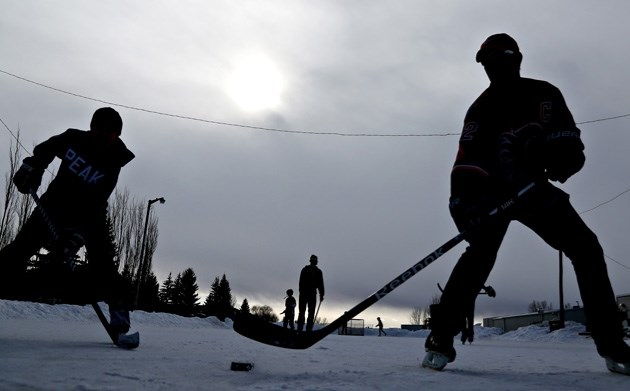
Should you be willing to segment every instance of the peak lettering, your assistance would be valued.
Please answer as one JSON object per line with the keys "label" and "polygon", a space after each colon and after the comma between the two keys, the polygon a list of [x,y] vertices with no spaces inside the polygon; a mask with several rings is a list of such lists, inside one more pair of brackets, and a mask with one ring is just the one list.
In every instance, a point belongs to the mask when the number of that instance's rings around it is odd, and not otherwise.
{"label": "peak lettering", "polygon": [[73,149],[70,148],[66,151],[65,158],[69,163],[68,169],[89,184],[95,184],[99,182],[105,175],[103,174],[90,165],[86,164],[86,160],[79,156]]}

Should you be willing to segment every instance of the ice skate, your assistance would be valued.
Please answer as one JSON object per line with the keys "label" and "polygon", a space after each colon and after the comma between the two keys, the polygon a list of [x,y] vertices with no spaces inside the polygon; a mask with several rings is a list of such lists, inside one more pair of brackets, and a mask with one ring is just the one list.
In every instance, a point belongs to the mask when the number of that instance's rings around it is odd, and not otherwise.
{"label": "ice skate", "polygon": [[618,362],[608,357],[604,357],[606,364],[607,368],[612,372],[630,376],[630,361],[626,362]]}
{"label": "ice skate", "polygon": [[427,350],[427,352],[421,364],[423,368],[427,368],[435,370],[440,371],[450,362],[448,357],[441,353]]}
{"label": "ice skate", "polygon": [[440,371],[449,363],[454,361],[456,356],[456,352],[453,346],[453,338],[437,337],[432,332],[428,337],[425,343],[426,354],[422,362],[422,367]]}
{"label": "ice skate", "polygon": [[602,341],[596,342],[598,352],[605,360],[607,368],[612,372],[618,373],[630,376],[630,347],[621,339],[615,342],[605,341],[607,342]]}

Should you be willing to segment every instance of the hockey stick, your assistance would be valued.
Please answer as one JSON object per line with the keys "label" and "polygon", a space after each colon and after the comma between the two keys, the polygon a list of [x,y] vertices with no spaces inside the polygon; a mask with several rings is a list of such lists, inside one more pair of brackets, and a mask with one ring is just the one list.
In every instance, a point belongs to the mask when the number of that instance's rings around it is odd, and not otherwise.
{"label": "hockey stick", "polygon": [[[110,324],[97,302],[92,302],[91,305],[100,321],[114,344],[125,349],[133,349],[139,346],[139,333],[127,334],[120,335],[115,332],[110,325]],[[57,242],[61,242],[61,237],[56,228],[56,226],[50,216],[47,212],[35,190],[31,190],[30,194],[34,200],[37,207],[53,238]]]}
{"label": "hockey stick", "polygon": [[317,316],[320,308],[321,306],[322,301],[320,300],[316,311],[313,319],[314,319],[315,322],[317,320]]}
{"label": "hockey stick", "polygon": [[[384,297],[464,240],[467,232],[463,231],[458,234],[388,283],[380,289],[335,320],[323,328],[307,332],[299,332],[281,327],[250,314],[236,313],[233,326],[236,332],[246,337],[265,344],[290,349],[304,349],[308,348],[336,330],[347,322]],[[534,181],[526,186],[515,195],[498,206],[489,213],[488,217],[496,215],[512,207],[516,201],[535,186]]]}

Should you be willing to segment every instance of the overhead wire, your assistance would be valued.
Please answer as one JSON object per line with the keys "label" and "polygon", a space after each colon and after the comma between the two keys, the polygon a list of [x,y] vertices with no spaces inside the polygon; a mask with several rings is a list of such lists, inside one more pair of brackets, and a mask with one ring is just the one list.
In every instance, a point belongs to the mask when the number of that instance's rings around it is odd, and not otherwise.
{"label": "overhead wire", "polygon": [[422,134],[406,133],[408,134],[347,133],[335,131],[311,131],[283,129],[257,126],[226,122],[206,119],[183,115],[175,114],[133,106],[127,105],[87,96],[61,89],[44,84],[0,69],[0,73],[2,73],[20,80],[48,89],[65,94],[84,99],[109,105],[147,113],[176,118],[217,125],[273,132],[309,135],[320,135],[350,137],[433,137],[458,136],[460,133],[442,133]]}

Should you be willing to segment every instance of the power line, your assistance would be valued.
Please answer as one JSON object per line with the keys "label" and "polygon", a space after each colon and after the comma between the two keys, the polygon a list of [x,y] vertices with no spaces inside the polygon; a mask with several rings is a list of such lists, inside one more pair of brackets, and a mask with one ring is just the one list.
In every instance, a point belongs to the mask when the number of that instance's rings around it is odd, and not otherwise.
{"label": "power line", "polygon": [[605,121],[623,118],[626,117],[630,117],[630,112],[629,114],[625,114],[611,117],[609,117],[598,119],[588,121],[580,122],[576,123],[579,125]]}
{"label": "power line", "polygon": [[626,268],[626,269],[630,270],[630,267],[627,266],[617,261],[611,257],[605,254],[604,255],[605,257],[622,267]]}
{"label": "power line", "polygon": [[[461,133],[431,133],[427,134],[409,133],[390,134],[378,133],[349,133],[334,131],[310,131],[283,129],[256,126],[212,120],[182,115],[163,112],[149,109],[112,102],[87,96],[53,87],[0,69],[1,73],[26,82],[61,93],[80,98],[113,106],[169,117],[211,124],[272,132],[311,135],[319,135],[349,137],[436,137],[457,136]],[[630,113],[615,116],[585,121],[575,123],[579,125],[587,124],[630,117]]]}
{"label": "power line", "polygon": [[[621,196],[626,193],[630,191],[630,187],[615,196],[609,199],[608,200],[596,205],[593,207],[581,212],[579,212],[580,215],[583,214],[587,213],[607,204],[613,201]],[[630,270],[630,267],[629,267],[614,259],[606,254],[604,254],[605,257],[622,267],[627,269]]]}
{"label": "power line", "polygon": [[598,208],[607,204],[613,201],[621,196],[626,193],[630,191],[630,188],[627,189],[608,200],[601,203],[591,208],[581,212],[579,212],[580,215],[583,214],[587,213]]}
{"label": "power line", "polygon": [[14,133],[6,124],[2,119],[3,118],[0,118],[0,122],[11,135],[16,142],[26,153],[30,155],[30,153],[23,145],[20,141],[19,138]]}
{"label": "power line", "polygon": [[175,118],[218,125],[281,133],[286,133],[310,135],[321,135],[351,137],[430,137],[459,136],[459,133],[444,133],[422,134],[382,134],[360,133],[348,133],[332,131],[307,131],[283,129],[255,126],[205,119],[194,117],[169,113],[132,106],[90,97],[76,93],[64,90],[31,80],[0,69],[0,73],[2,73],[20,80],[48,89],[65,94],[84,99],[122,108]]}

